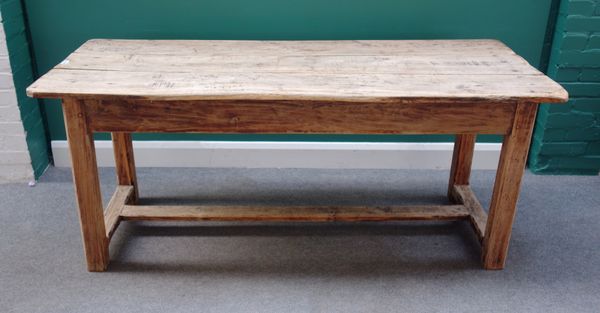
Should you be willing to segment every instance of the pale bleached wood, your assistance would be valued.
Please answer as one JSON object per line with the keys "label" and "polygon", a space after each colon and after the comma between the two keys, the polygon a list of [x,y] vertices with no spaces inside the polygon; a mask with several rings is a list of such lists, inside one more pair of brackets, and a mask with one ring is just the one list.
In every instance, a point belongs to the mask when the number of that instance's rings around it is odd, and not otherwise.
{"label": "pale bleached wood", "polygon": [[68,96],[105,98],[116,97],[132,97],[149,99],[196,100],[214,99],[352,101],[386,102],[401,99],[427,99],[434,102],[441,98],[478,100],[521,100],[551,102],[565,101],[567,96],[563,88],[538,71],[500,42],[490,40],[391,41],[180,41],[93,40],[81,47],[60,64],[28,88],[28,94],[37,97],[59,97]]}
{"label": "pale bleached wood", "polygon": [[120,222],[121,218],[120,216],[125,205],[130,203],[130,199],[134,196],[135,188],[130,185],[118,185],[105,211],[104,215],[104,219],[106,227],[106,236],[108,239],[110,241]]}
{"label": "pale bleached wood", "polygon": [[321,55],[417,55],[462,55],[466,53],[471,54],[515,54],[512,50],[500,41],[488,39],[462,40],[350,40],[286,41],[218,40],[135,40],[113,39],[90,39],[74,52],[80,54],[107,54],[166,55],[206,55],[210,56],[219,55],[229,56],[250,55],[267,56],[312,55],[316,54]]}
{"label": "pale bleached wood", "polygon": [[566,101],[567,93],[560,85],[543,75],[421,75],[399,74],[377,74],[265,73],[256,72],[242,73],[213,73],[139,72],[53,69],[27,88],[28,95],[35,97],[54,98],[68,96],[84,97],[97,99],[128,98],[155,100],[300,100],[358,102],[387,102],[406,99],[426,100],[433,103],[451,99],[477,102],[523,100],[538,102],[557,102]]}
{"label": "pale bleached wood", "polygon": [[65,98],[62,103],[67,134],[71,155],[74,184],[79,211],[81,229],[88,271],[104,271],[109,263],[108,242],[104,221],[103,211],[98,174],[93,136],[86,119],[85,106],[83,101],[69,98]]}
{"label": "pale bleached wood", "polygon": [[183,221],[310,221],[314,222],[323,221],[343,221],[347,222],[358,221],[424,220],[454,220],[468,218],[469,214],[464,206],[460,205],[430,206],[391,206],[369,207],[365,206],[355,207],[325,206],[321,207],[309,206],[236,206],[214,205],[197,205],[193,206],[185,205],[126,205],[120,216],[125,220],[160,220]]}
{"label": "pale bleached wood", "polygon": [[514,123],[511,133],[504,138],[489,211],[483,245],[482,257],[484,268],[489,269],[503,269],[505,264],[519,192],[521,182],[531,139],[538,104],[528,103],[520,103],[517,107]]}
{"label": "pale bleached wood", "polygon": [[429,75],[433,74],[472,75],[543,75],[538,70],[532,67],[523,59],[513,54],[493,54],[469,55],[468,61],[451,54],[431,55],[329,55],[301,55],[279,56],[249,55],[215,55],[211,56],[201,55],[155,55],[133,54],[84,54],[74,53],[55,67],[59,69],[84,70],[99,70],[144,72],[239,73],[277,73],[342,74],[416,74]]}
{"label": "pale bleached wood", "polygon": [[[280,101],[271,102],[259,101],[205,101],[200,105],[192,101],[118,101],[90,101],[87,108],[88,119],[94,131],[126,132],[194,132],[217,133],[324,133],[347,134],[357,133],[370,134],[450,134],[475,132],[489,134],[503,134],[508,132],[512,125],[515,104],[484,103],[480,104],[468,103],[428,104],[410,103],[399,105],[388,103],[350,103],[342,105],[336,102]],[[116,117],[128,117],[124,119]]]}
{"label": "pale bleached wood", "polygon": [[465,185],[454,185],[452,189],[452,193],[457,203],[464,205],[469,213],[469,221],[472,226],[479,241],[482,242],[485,234],[485,230],[488,217],[482,206],[470,187],[471,186]]}
{"label": "pale bleached wood", "polygon": [[111,133],[113,145],[115,159],[117,179],[119,185],[129,185],[133,187],[133,192],[130,198],[131,203],[136,203],[139,197],[138,192],[137,181],[134,157],[132,142],[132,138],[130,133],[115,132]]}
{"label": "pale bleached wood", "polygon": [[469,185],[474,148],[476,139],[476,134],[457,134],[455,140],[453,154],[450,173],[450,177],[448,187],[448,195],[450,200],[453,200],[453,194],[454,185]]}

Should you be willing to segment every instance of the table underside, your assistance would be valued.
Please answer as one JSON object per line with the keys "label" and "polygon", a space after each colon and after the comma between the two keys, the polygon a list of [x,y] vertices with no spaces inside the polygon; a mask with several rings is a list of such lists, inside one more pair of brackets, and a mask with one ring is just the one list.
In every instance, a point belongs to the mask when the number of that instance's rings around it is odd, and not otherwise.
{"label": "table underside", "polygon": [[[188,221],[218,221],[339,222],[425,220],[465,220],[469,222],[483,248],[482,256],[484,267],[490,269],[503,268],[507,251],[511,225],[537,107],[537,103],[508,101],[504,102],[441,102],[353,103],[302,101],[239,101],[225,100],[183,101],[115,99],[111,100],[64,98],[63,106],[73,164],[74,178],[82,222],[88,267],[92,271],[104,271],[108,265],[108,245],[120,222],[131,220]],[[390,206],[264,206],[222,205],[139,205],[131,132],[190,132],[269,133],[432,134],[457,134],[448,190],[450,205]],[[504,141],[489,216],[484,210],[469,186],[469,179],[475,139],[479,133],[504,135]],[[112,132],[115,153],[118,186],[106,210],[102,206],[92,135],[96,132]]]}

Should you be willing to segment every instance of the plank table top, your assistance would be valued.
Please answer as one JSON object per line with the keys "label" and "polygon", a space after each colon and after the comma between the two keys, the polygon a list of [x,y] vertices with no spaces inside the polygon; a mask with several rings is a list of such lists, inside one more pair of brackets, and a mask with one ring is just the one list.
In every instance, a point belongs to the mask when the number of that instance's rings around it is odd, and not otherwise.
{"label": "plank table top", "polygon": [[27,89],[27,94],[34,97],[53,98],[69,97],[102,99],[121,98],[157,100],[302,100],[356,102],[409,102],[488,101],[565,102],[568,97],[567,92],[558,84],[533,67],[500,41],[492,40],[396,40],[374,41],[255,41],[159,40],[119,40],[95,39],[88,41]]}

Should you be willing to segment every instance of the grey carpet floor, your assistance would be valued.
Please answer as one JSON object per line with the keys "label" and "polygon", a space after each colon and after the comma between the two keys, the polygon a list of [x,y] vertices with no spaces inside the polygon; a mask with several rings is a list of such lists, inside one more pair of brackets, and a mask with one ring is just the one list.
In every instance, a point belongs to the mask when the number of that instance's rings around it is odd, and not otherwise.
{"label": "grey carpet floor", "polygon": [[[479,267],[480,247],[466,222],[419,222],[343,224],[170,223],[130,222],[122,224],[111,243],[111,262],[108,273],[87,273],[85,267],[70,172],[66,169],[51,168],[34,188],[19,184],[0,185],[0,312],[385,312],[600,312],[600,177],[538,176],[529,174],[525,176],[506,269],[502,271],[484,271]],[[419,203],[444,203],[448,173],[443,171],[227,169],[139,169],[140,191],[148,203],[170,196],[179,202],[202,201],[213,203],[378,204]],[[485,207],[489,202],[495,172],[475,171],[471,182]],[[105,203],[114,189],[114,169],[100,170]]]}

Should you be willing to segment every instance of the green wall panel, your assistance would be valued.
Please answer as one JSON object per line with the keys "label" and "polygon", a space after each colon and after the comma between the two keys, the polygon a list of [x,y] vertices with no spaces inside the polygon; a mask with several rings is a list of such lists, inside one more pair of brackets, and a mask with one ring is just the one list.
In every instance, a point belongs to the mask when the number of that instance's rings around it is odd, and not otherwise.
{"label": "green wall panel", "polygon": [[6,43],[12,74],[12,78],[16,94],[20,115],[26,135],[26,140],[33,170],[36,179],[43,173],[50,163],[47,142],[47,137],[38,100],[26,97],[25,90],[34,80],[34,69],[31,62],[30,46],[28,41],[26,29],[26,20],[22,8],[22,4],[20,0],[0,0],[1,21],[4,30],[4,34],[0,36],[5,36]]}
{"label": "green wall panel", "polygon": [[[441,39],[464,38],[495,38],[503,41],[535,66],[539,66],[550,8],[552,0],[459,0],[451,1],[429,0],[409,1],[387,0],[287,0],[231,0],[209,1],[173,0],[168,1],[132,0],[125,1],[99,0],[78,1],[74,0],[25,0],[38,73],[43,74],[89,38],[198,39],[277,39],[281,40],[362,39]],[[447,141],[450,136],[341,136],[275,135],[263,136],[241,135],[154,135],[148,134],[137,138],[157,139],[262,140],[389,141]],[[59,102],[46,99],[46,112],[51,140],[64,140],[65,136]],[[484,136],[485,141],[497,141],[497,137]]]}
{"label": "green wall panel", "polygon": [[547,104],[540,107],[533,137],[528,167],[537,174],[598,175],[600,170],[600,0],[579,1],[561,0],[548,69],[548,75],[562,85],[569,93],[569,101],[565,104]]}

